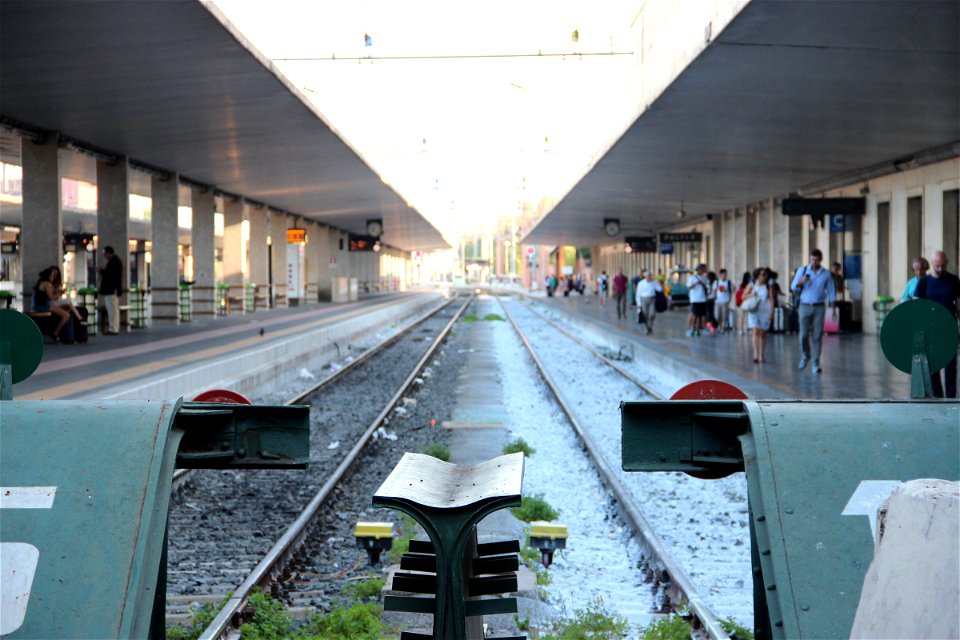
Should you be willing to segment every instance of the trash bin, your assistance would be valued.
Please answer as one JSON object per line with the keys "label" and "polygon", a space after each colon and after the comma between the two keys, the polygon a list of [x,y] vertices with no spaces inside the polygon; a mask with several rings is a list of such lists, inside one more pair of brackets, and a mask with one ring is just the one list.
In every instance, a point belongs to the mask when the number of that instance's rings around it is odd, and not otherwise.
{"label": "trash bin", "polygon": [[146,325],[146,317],[145,313],[146,307],[146,290],[142,287],[136,286],[131,288],[129,293],[130,297],[129,303],[130,309],[130,315],[129,319],[131,328],[144,328]]}
{"label": "trash bin", "polygon": [[216,316],[227,316],[229,308],[228,303],[229,285],[224,283],[217,283],[216,288],[217,293],[216,306]]}
{"label": "trash bin", "polygon": [[188,284],[179,284],[179,322],[190,322],[192,318],[192,287]]}
{"label": "trash bin", "polygon": [[244,309],[245,313],[253,313],[256,308],[256,284],[252,283],[247,283],[244,288]]}
{"label": "trash bin", "polygon": [[889,312],[895,304],[895,299],[891,296],[885,295],[877,296],[873,304],[873,308],[876,312],[876,324],[877,332],[879,333],[884,320]]}

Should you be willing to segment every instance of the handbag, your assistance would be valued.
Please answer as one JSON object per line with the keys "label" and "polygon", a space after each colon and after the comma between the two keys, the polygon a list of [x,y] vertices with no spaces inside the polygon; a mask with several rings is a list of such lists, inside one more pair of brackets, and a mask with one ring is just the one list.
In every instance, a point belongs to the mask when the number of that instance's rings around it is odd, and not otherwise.
{"label": "handbag", "polygon": [[756,310],[760,304],[760,298],[756,294],[749,298],[744,298],[740,306],[741,309],[747,312],[752,312]]}
{"label": "handbag", "polygon": [[638,323],[643,324],[645,324],[647,320],[644,311],[641,309],[638,313]]}

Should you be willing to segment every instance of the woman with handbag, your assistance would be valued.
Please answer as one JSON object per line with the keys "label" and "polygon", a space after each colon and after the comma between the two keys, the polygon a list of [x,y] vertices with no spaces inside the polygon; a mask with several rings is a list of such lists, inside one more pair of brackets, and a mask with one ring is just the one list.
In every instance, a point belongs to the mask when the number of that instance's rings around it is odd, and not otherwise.
{"label": "woman with handbag", "polygon": [[751,330],[754,359],[754,363],[767,362],[764,357],[767,337],[767,332],[770,328],[772,321],[774,304],[772,287],[768,286],[769,273],[767,269],[759,268],[753,274],[754,282],[748,285],[743,294],[741,308],[748,316],[748,326]]}

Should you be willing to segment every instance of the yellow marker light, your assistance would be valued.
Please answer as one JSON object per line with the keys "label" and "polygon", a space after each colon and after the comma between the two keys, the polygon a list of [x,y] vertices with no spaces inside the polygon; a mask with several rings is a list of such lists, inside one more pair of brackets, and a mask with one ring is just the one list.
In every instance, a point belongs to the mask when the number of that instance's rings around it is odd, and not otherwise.
{"label": "yellow marker light", "polygon": [[358,538],[372,538],[376,539],[389,538],[393,538],[394,534],[394,523],[388,522],[365,522],[361,521],[356,524],[354,536]]}

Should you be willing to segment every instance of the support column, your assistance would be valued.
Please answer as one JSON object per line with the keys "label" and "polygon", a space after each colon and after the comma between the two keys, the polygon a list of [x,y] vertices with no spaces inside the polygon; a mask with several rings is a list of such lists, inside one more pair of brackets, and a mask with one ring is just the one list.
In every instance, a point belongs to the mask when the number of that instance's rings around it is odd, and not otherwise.
{"label": "support column", "polygon": [[271,283],[272,289],[271,293],[272,305],[276,307],[287,307],[287,251],[286,230],[288,226],[288,219],[285,213],[277,211],[269,211],[269,231],[271,242]]}
{"label": "support column", "polygon": [[156,322],[177,322],[179,317],[178,244],[178,202],[179,184],[177,174],[172,174],[164,180],[155,175],[152,179],[151,234],[152,238],[151,263],[151,319]]}
{"label": "support column", "polygon": [[331,301],[333,280],[337,275],[339,268],[335,260],[332,264],[330,259],[335,258],[334,244],[336,240],[331,237],[331,228],[325,225],[317,224],[316,254],[320,262],[320,275],[318,281],[318,296],[320,301],[325,302]]}
{"label": "support column", "polygon": [[62,269],[63,255],[60,179],[58,157],[58,134],[49,134],[43,144],[21,137],[22,179],[22,199],[21,257],[23,285],[23,311],[30,311],[32,291],[42,270],[52,265]]}
{"label": "support column", "polygon": [[124,293],[119,298],[120,306],[128,304],[126,293],[130,262],[129,247],[129,170],[126,157],[120,157],[114,165],[101,160],[97,162],[98,211],[97,215],[98,255],[98,266],[102,268],[107,264],[102,252],[105,247],[112,246],[123,266],[121,281],[121,287]]}
{"label": "support column", "polygon": [[265,207],[259,206],[248,206],[247,211],[249,227],[248,257],[249,261],[248,274],[248,281],[256,285],[256,308],[266,308],[269,295],[268,280],[268,252],[267,245],[268,221]]}
{"label": "support column", "polygon": [[242,199],[223,196],[224,229],[222,250],[223,258],[223,283],[229,285],[228,296],[228,309],[232,312],[239,311],[242,307],[245,264],[246,260],[242,237],[242,226],[244,215],[244,204]]}
{"label": "support column", "polygon": [[194,269],[194,284],[192,288],[192,315],[198,317],[213,317],[215,312],[215,196],[212,188],[201,189],[192,189],[192,214],[191,247]]}
{"label": "support column", "polygon": [[315,303],[319,301],[319,285],[321,273],[321,258],[320,241],[321,232],[320,227],[315,221],[305,221],[304,227],[307,231],[306,262],[306,277],[305,298],[307,303]]}

